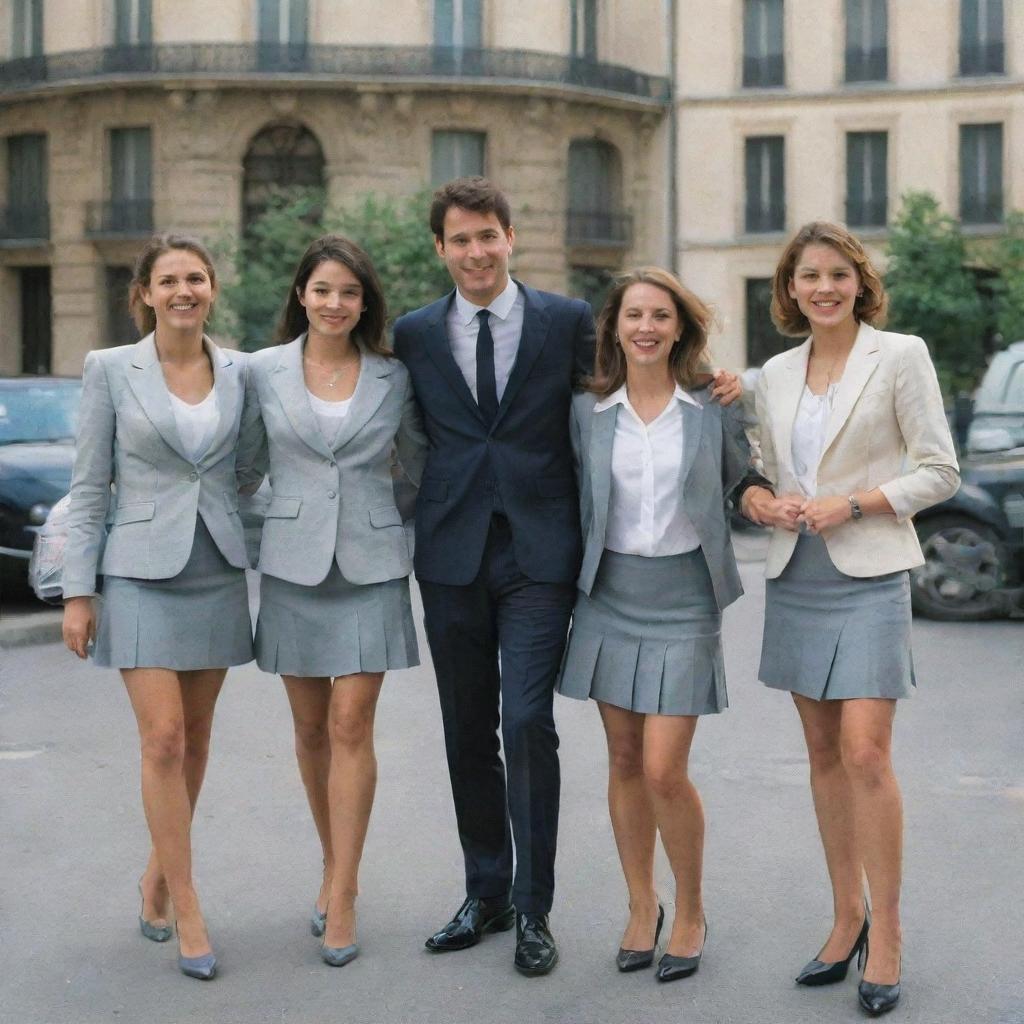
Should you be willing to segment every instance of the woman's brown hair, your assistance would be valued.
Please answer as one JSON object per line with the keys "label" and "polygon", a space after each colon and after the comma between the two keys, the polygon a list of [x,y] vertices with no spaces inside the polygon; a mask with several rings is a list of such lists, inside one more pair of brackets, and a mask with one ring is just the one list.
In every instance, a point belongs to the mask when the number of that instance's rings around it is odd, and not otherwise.
{"label": "woman's brown hair", "polygon": [[150,281],[154,264],[165,253],[173,251],[187,251],[197,256],[204,265],[214,291],[217,287],[216,274],[211,255],[203,243],[191,236],[167,233],[151,237],[136,259],[128,296],[129,310],[138,329],[143,336],[152,333],[156,327],[156,315],[152,307],[147,305],[143,297],[143,291],[150,288]]}
{"label": "woman's brown hair", "polygon": [[362,285],[364,309],[350,337],[363,349],[384,356],[392,356],[385,339],[387,312],[382,286],[368,254],[354,242],[339,235],[325,235],[312,242],[300,259],[274,338],[280,344],[288,343],[308,330],[308,321],[305,310],[299,299],[316,267],[326,262],[336,262],[348,268]]}
{"label": "woman's brown hair", "polygon": [[650,284],[663,290],[671,296],[681,325],[680,339],[672,348],[669,358],[670,371],[681,386],[688,389],[706,385],[709,379],[707,372],[707,342],[713,315],[709,307],[668,271],[655,267],[643,267],[618,276],[598,316],[595,367],[593,375],[583,382],[586,389],[605,397],[619,389],[626,380],[626,359],[617,339],[617,323],[625,291],[634,284]]}
{"label": "woman's brown hair", "polygon": [[873,266],[861,242],[844,225],[823,221],[815,221],[804,225],[786,247],[775,270],[772,292],[771,317],[781,334],[796,337],[805,337],[811,333],[811,326],[793,298],[789,294],[789,286],[794,277],[796,266],[805,248],[813,244],[828,245],[856,268],[860,282],[860,293],[854,301],[854,317],[858,323],[862,321],[877,327],[884,327],[888,300],[881,278]]}

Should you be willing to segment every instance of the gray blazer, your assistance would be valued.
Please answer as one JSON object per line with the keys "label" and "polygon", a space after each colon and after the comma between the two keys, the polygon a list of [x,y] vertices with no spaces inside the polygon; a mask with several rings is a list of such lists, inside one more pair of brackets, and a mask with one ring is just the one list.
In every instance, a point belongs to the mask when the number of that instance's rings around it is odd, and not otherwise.
{"label": "gray blazer", "polygon": [[391,455],[396,446],[403,470],[418,485],[426,455],[426,440],[407,370],[400,361],[364,351],[358,384],[333,449],[328,445],[309,402],[302,369],[304,335],[287,344],[261,350],[251,356],[239,456],[243,474],[268,471],[273,494],[265,514],[258,570],[299,585],[313,586],[325,579],[335,559],[345,579],[356,584],[374,583],[408,576],[412,568],[407,538],[395,500]]}
{"label": "gray blazer", "polygon": [[[95,594],[97,573],[143,579],[170,579],[184,568],[192,549],[197,515],[201,515],[220,551],[232,566],[247,567],[243,530],[238,512],[235,452],[244,397],[245,355],[220,349],[207,338],[202,339],[213,368],[215,392],[220,421],[211,445],[198,463],[187,458],[174,419],[169,394],[158,358],[153,333],[135,344],[90,352],[85,359],[75,462],[71,486],[63,588],[65,598]],[[100,559],[104,522],[110,524],[108,537]]]}
{"label": "gray blazer", "polygon": [[[750,453],[738,414],[710,400],[710,389],[692,392],[703,408],[682,402],[684,451],[679,478],[686,510],[696,530],[706,560],[719,610],[723,609],[743,594],[725,511],[725,501],[745,477]],[[570,426],[579,486],[584,555],[577,587],[589,595],[594,584],[605,543],[611,487],[612,448],[619,404],[595,413],[598,396],[585,392],[573,395]]]}

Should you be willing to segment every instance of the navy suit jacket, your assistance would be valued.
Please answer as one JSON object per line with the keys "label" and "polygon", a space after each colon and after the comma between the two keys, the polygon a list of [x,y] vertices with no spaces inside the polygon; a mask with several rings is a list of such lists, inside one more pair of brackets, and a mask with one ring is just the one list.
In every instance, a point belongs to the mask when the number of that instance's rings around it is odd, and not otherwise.
{"label": "navy suit jacket", "polygon": [[415,573],[420,580],[461,586],[473,581],[480,567],[498,489],[501,507],[510,524],[516,561],[523,574],[538,582],[571,583],[577,578],[582,554],[577,493],[569,428],[569,413],[574,385],[594,368],[594,324],[588,303],[535,290],[517,282],[525,297],[524,320],[518,352],[494,422],[488,427],[452,354],[447,336],[446,318],[455,293],[400,318],[394,328],[395,352],[409,370],[430,445],[416,507]]}

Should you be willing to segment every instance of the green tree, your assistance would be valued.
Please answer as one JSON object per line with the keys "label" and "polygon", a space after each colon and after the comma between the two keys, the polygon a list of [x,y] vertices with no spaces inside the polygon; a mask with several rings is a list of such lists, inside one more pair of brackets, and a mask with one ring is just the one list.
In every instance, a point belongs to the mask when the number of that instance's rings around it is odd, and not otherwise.
{"label": "green tree", "polygon": [[226,232],[214,248],[219,259],[227,261],[234,270],[221,290],[215,323],[217,332],[231,336],[243,349],[254,350],[270,344],[299,259],[310,242],[324,233],[339,233],[354,240],[369,253],[380,277],[391,319],[441,296],[452,286],[445,267],[436,254],[427,222],[429,192],[397,199],[369,195],[341,208],[328,208],[322,190],[281,190],[270,198],[266,209],[241,237]]}
{"label": "green tree", "polygon": [[966,253],[963,237],[955,220],[942,212],[936,199],[928,193],[908,192],[903,197],[903,205],[891,228],[888,247],[888,269],[885,280],[890,299],[889,325],[895,330],[921,336],[930,347],[943,388],[946,393],[972,388],[984,366],[984,341],[987,325],[985,308],[966,263]]}
{"label": "green tree", "polygon": [[1012,211],[1006,219],[1006,233],[996,241],[994,261],[999,276],[994,284],[996,328],[1005,344],[1024,339],[1024,211]]}

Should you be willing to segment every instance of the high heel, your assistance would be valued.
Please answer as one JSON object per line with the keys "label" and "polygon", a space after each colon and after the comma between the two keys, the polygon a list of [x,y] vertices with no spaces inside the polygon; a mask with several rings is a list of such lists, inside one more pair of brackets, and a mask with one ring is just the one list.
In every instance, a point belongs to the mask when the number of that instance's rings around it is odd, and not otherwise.
{"label": "high heel", "polygon": [[835,962],[824,962],[818,959],[812,960],[805,965],[795,980],[797,984],[808,986],[820,986],[836,983],[845,979],[850,962],[855,956],[859,956],[866,946],[868,932],[870,925],[870,916],[865,905],[865,919],[857,938],[847,957]]}
{"label": "high heel", "polygon": [[650,966],[653,962],[654,956],[664,921],[664,907],[659,903],[659,911],[653,945],[649,950],[633,950],[620,947],[616,957],[616,964],[619,971],[624,973],[639,970]]}
{"label": "high heel", "polygon": [[[892,1010],[898,1003],[901,993],[901,982],[900,977],[894,985],[880,984],[866,981],[862,979],[858,986],[858,1000],[861,1007],[869,1014],[873,1016],[878,1016]],[[864,969],[867,964],[867,944],[865,941],[864,960]]]}
{"label": "high heel", "polygon": [[[347,964],[357,957],[359,953],[359,948],[357,942],[341,947],[331,947],[322,942],[320,949],[321,957],[326,964],[335,967],[341,967]],[[326,913],[325,915],[325,932],[326,930]],[[352,911],[354,915],[354,905]]]}
{"label": "high heel", "polygon": [[665,953],[660,959],[655,975],[657,982],[667,982],[687,977],[695,973],[699,967],[707,939],[708,931],[706,917],[704,923],[704,935],[701,948],[694,956],[680,957]]}
{"label": "high heel", "polygon": [[138,920],[141,933],[148,940],[159,943],[168,942],[173,932],[169,925],[157,926],[143,916],[144,898],[140,880],[138,887],[141,902]]}
{"label": "high heel", "polygon": [[177,936],[179,953],[178,960],[179,969],[187,976],[200,980],[210,980],[214,978],[217,968],[217,959],[212,951],[197,957],[186,957],[181,953],[180,942],[180,935],[177,930],[177,923],[175,923],[175,932]]}
{"label": "high heel", "polygon": [[310,926],[311,934],[316,937],[323,937],[326,928],[327,910],[321,912],[315,903],[310,920]]}

